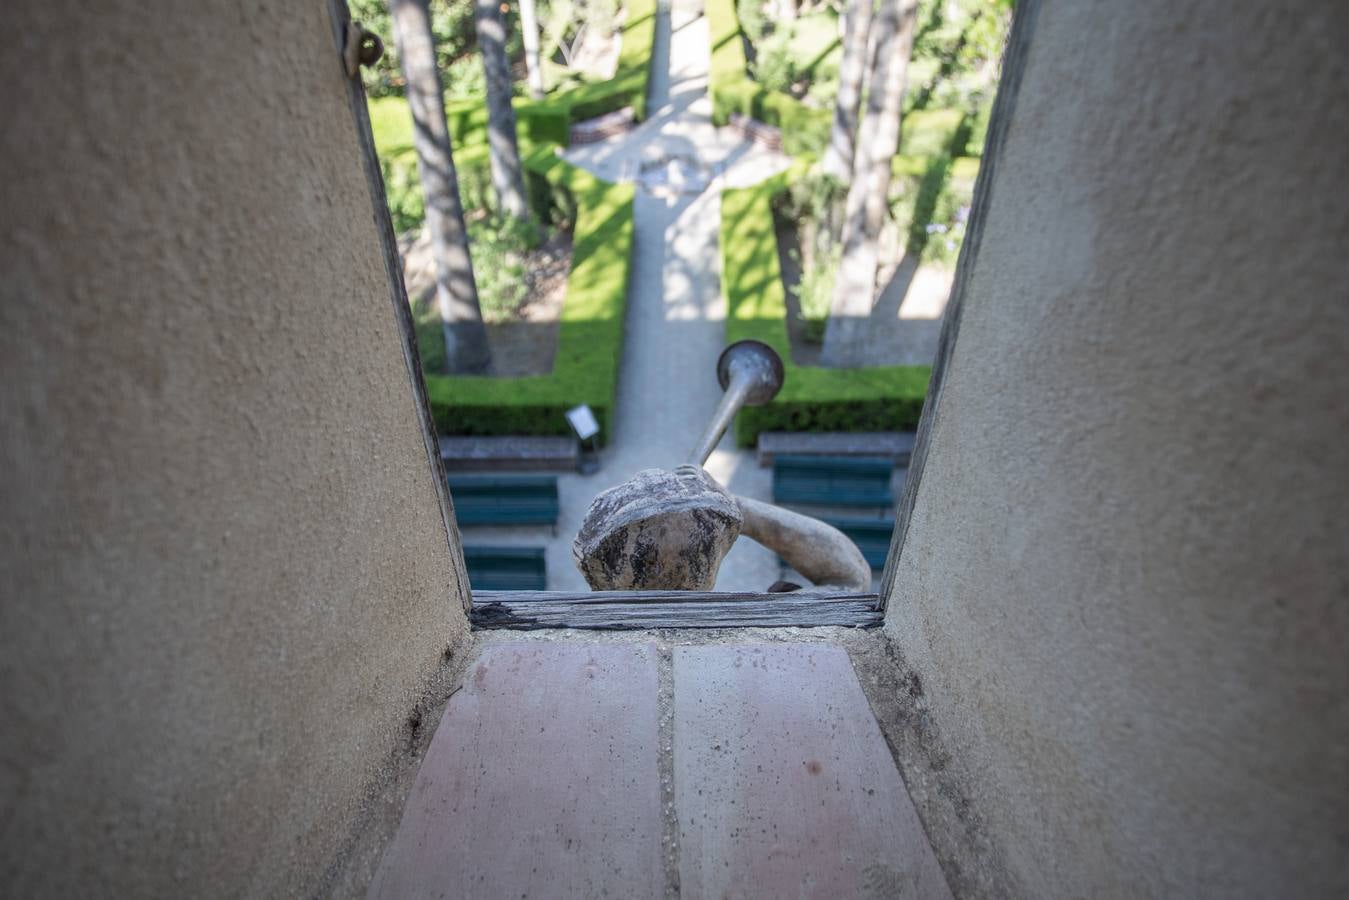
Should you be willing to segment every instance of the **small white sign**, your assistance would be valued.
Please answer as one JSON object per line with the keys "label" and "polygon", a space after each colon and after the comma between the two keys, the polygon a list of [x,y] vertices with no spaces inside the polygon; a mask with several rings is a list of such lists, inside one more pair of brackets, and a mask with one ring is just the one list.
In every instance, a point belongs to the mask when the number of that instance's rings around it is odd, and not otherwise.
{"label": "small white sign", "polygon": [[588,405],[583,404],[570,409],[566,414],[569,423],[577,435],[582,440],[587,440],[597,435],[600,429],[594,414]]}

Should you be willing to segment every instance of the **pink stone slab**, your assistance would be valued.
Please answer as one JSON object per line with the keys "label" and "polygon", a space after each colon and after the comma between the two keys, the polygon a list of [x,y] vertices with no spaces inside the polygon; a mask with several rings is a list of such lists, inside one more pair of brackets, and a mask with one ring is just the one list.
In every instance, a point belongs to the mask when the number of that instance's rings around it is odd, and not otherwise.
{"label": "pink stone slab", "polygon": [[858,897],[951,898],[950,891],[848,658],[841,648],[816,643],[678,647],[674,651],[674,763],[681,894],[683,898],[786,897]]}
{"label": "pink stone slab", "polygon": [[453,697],[419,771],[398,832],[388,848],[369,892],[371,898],[653,897],[665,891],[661,854],[662,821],[658,766],[657,652],[652,645],[523,642],[488,645],[466,674],[464,688]]}

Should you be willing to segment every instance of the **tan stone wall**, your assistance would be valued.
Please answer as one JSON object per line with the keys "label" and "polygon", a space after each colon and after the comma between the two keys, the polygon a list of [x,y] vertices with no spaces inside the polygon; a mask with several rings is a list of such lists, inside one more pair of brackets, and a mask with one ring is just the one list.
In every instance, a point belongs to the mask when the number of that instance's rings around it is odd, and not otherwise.
{"label": "tan stone wall", "polygon": [[23,0],[7,12],[7,50],[0,58],[7,124],[1,132],[0,406],[0,893],[9,896],[298,896],[314,891],[354,827],[363,796],[406,737],[406,718],[467,628],[402,351],[325,2],[76,3],[71,0]]}
{"label": "tan stone wall", "polygon": [[887,631],[914,674],[906,683],[935,752],[908,760],[930,799],[924,814],[951,868],[997,896],[1344,896],[1349,890],[1349,666],[1346,517],[1349,513],[1349,165],[1349,82],[1347,10],[1331,3],[1087,3],[1047,0],[1040,7],[1006,143],[995,162],[988,210],[889,608]]}

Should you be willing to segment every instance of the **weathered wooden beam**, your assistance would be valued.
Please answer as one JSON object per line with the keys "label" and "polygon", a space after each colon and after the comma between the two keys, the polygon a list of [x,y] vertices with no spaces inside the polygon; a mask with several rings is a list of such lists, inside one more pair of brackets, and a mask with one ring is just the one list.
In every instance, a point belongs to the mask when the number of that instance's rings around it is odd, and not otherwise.
{"label": "weathered wooden beam", "polygon": [[882,624],[878,595],[855,593],[816,594],[803,592],[781,593],[678,592],[661,591],[572,593],[566,592],[503,592],[475,591],[471,619],[475,628],[501,628],[525,630],[553,628],[628,630],[664,628],[791,627],[845,626],[869,628]]}

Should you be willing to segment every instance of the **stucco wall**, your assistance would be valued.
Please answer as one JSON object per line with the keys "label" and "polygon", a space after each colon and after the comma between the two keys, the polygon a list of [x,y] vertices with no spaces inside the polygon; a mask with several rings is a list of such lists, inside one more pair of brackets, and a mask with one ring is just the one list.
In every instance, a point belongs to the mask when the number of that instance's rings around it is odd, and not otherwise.
{"label": "stucco wall", "polygon": [[77,3],[70,0],[24,0],[7,9],[7,50],[0,58],[6,105],[0,186],[0,405],[0,893],[9,896],[298,896],[315,890],[351,831],[368,786],[407,737],[408,715],[465,631],[460,595],[398,334],[327,6],[324,2]]}
{"label": "stucco wall", "polygon": [[928,806],[930,828],[950,867],[970,873],[993,861],[982,885],[998,896],[1344,896],[1349,890],[1349,542],[1349,204],[1348,12],[1338,3],[1045,2],[1038,7],[1019,93],[993,172],[982,238],[974,252],[956,342],[932,422],[931,441],[888,609],[887,633],[914,674],[906,683],[941,748],[925,773],[955,780]]}

